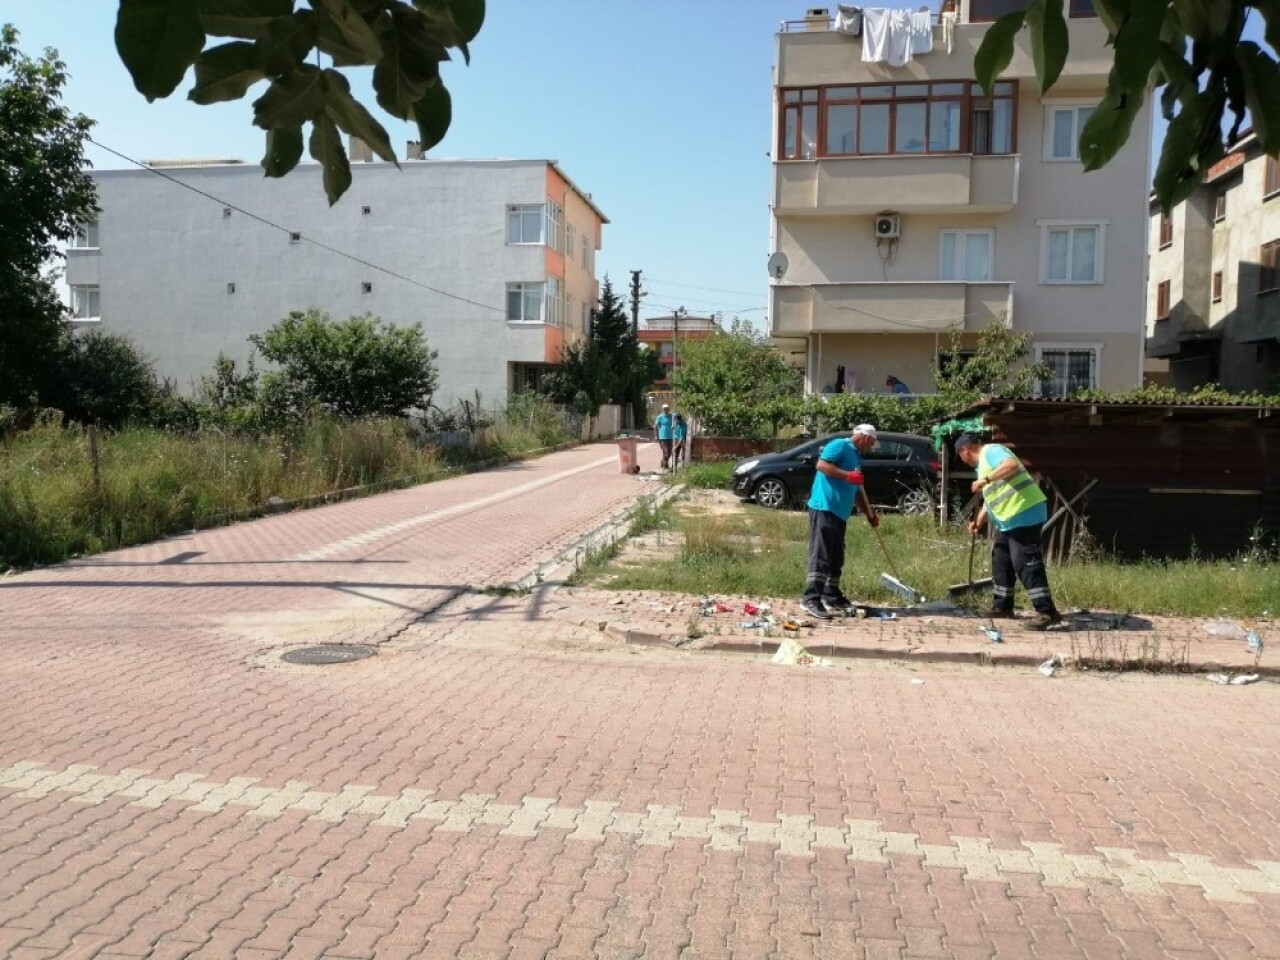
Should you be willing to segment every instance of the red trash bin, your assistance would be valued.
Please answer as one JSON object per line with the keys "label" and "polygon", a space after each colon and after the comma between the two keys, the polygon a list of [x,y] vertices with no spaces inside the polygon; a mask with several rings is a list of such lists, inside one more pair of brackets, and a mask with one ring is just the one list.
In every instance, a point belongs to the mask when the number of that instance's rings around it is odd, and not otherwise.
{"label": "red trash bin", "polygon": [[619,438],[617,442],[619,449],[619,463],[621,474],[634,474],[639,472],[637,457],[637,438],[628,436]]}

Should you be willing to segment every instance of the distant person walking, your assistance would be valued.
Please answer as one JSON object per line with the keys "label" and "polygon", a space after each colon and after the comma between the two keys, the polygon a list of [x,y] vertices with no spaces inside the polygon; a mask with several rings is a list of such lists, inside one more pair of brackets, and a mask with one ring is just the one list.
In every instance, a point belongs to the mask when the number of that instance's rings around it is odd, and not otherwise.
{"label": "distant person walking", "polygon": [[659,415],[655,420],[655,435],[659,443],[662,457],[661,468],[664,470],[668,469],[672,452],[674,428],[674,420],[669,404],[663,404]]}
{"label": "distant person walking", "polygon": [[687,460],[688,424],[683,414],[676,413],[673,428],[673,458],[674,466],[678,467],[682,460]]}
{"label": "distant person walking", "polygon": [[898,395],[910,395],[911,391],[909,386],[895,376],[890,375],[885,379],[886,386],[891,394]]}
{"label": "distant person walking", "polygon": [[1029,629],[1044,630],[1063,621],[1053,601],[1042,554],[1041,535],[1047,516],[1046,497],[1019,459],[1004,445],[983,442],[971,434],[962,434],[955,442],[956,452],[967,465],[977,469],[978,479],[972,483],[972,491],[983,495],[983,505],[969,525],[970,536],[975,536],[990,518],[996,529],[992,549],[991,566],[994,585],[992,605],[983,615],[993,618],[1014,618],[1015,575],[1022,584],[1037,614],[1027,625]]}
{"label": "distant person walking", "polygon": [[876,428],[870,424],[861,424],[854,428],[850,438],[837,437],[826,443],[821,452],[808,505],[809,514],[808,563],[802,606],[806,613],[818,619],[827,620],[835,614],[849,615],[855,608],[844,594],[840,584],[844,566],[847,523],[856,502],[873,528],[879,525],[879,517],[872,508],[862,487],[861,456],[871,450],[877,442]]}

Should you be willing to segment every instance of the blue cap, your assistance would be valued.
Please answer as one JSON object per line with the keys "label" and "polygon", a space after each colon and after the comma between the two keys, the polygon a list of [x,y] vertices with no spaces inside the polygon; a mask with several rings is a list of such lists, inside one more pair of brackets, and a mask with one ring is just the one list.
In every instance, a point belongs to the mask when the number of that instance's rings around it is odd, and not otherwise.
{"label": "blue cap", "polygon": [[975,435],[966,432],[960,435],[954,442],[954,450],[958,453],[966,447],[979,444],[980,440]]}

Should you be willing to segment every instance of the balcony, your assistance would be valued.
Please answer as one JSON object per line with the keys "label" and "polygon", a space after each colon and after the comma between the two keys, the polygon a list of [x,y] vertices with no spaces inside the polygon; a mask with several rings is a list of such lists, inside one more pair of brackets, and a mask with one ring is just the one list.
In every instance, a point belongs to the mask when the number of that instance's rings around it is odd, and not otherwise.
{"label": "balcony", "polygon": [[830,158],[775,163],[775,215],[833,215],[872,214],[887,210],[918,213],[981,213],[1009,211],[1017,204],[1020,158],[1016,155],[932,154]]}
{"label": "balcony", "polygon": [[1013,284],[1009,282],[978,282],[923,281],[919,282],[862,282],[801,285],[778,285],[773,288],[773,337],[805,336],[812,333],[939,333],[959,324],[968,330],[979,330],[990,318],[999,318],[1011,326],[1013,314]]}

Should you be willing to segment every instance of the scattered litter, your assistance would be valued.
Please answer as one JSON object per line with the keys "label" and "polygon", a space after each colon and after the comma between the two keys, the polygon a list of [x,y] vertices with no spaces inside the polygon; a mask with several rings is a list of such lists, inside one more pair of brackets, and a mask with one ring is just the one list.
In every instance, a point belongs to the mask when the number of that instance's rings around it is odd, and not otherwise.
{"label": "scattered litter", "polygon": [[787,619],[781,625],[784,631],[798,632],[801,627],[800,623],[791,619]]}
{"label": "scattered litter", "polygon": [[1084,608],[1068,615],[1071,625],[1079,630],[1106,631],[1123,628],[1129,618],[1127,614],[1101,613],[1094,613]]}
{"label": "scattered litter", "polygon": [[1002,643],[1002,635],[1000,631],[992,627],[982,626],[980,628],[982,633],[993,643]]}
{"label": "scattered litter", "polygon": [[1263,642],[1261,638],[1254,630],[1251,629],[1246,632],[1246,639],[1247,649],[1251,652],[1261,652],[1263,648]]}
{"label": "scattered litter", "polygon": [[917,678],[914,678],[909,681],[913,685],[925,685],[925,680]]}
{"label": "scattered litter", "polygon": [[949,600],[944,599],[919,604],[914,609],[919,612],[948,612],[958,610],[956,604]]}
{"label": "scattered litter", "polygon": [[621,596],[610,601],[611,605],[623,605],[625,601]]}
{"label": "scattered litter", "polygon": [[1233,677],[1223,673],[1216,673],[1206,675],[1205,679],[1213,683],[1221,685],[1246,685],[1258,682],[1261,679],[1259,674],[1245,674],[1237,675]]}
{"label": "scattered litter", "polygon": [[731,612],[732,608],[728,605],[720,602],[717,602],[714,607],[714,611],[717,613],[724,613]]}
{"label": "scattered litter", "polygon": [[748,602],[743,604],[742,612],[748,615],[768,614],[772,607],[768,604],[764,604],[758,605]]}
{"label": "scattered litter", "polygon": [[855,613],[855,617],[859,619],[865,619],[867,615],[867,609],[863,607],[857,607]]}
{"label": "scattered litter", "polygon": [[1057,657],[1052,657],[1039,665],[1038,670],[1043,676],[1050,678],[1054,676],[1061,664]]}
{"label": "scattered litter", "polygon": [[809,653],[806,649],[793,639],[785,638],[770,661],[775,664],[786,665],[830,667],[832,662],[825,658],[816,657]]}
{"label": "scattered litter", "polygon": [[1221,618],[1207,622],[1204,626],[1205,631],[1212,635],[1229,639],[1244,640],[1247,636],[1246,631],[1240,621],[1228,618]]}
{"label": "scattered litter", "polygon": [[761,629],[770,625],[766,621],[760,620],[752,620],[748,621],[741,621],[739,625],[741,629]]}
{"label": "scattered litter", "polygon": [[896,613],[888,611],[878,611],[878,618],[882,621],[896,620],[898,617]]}

